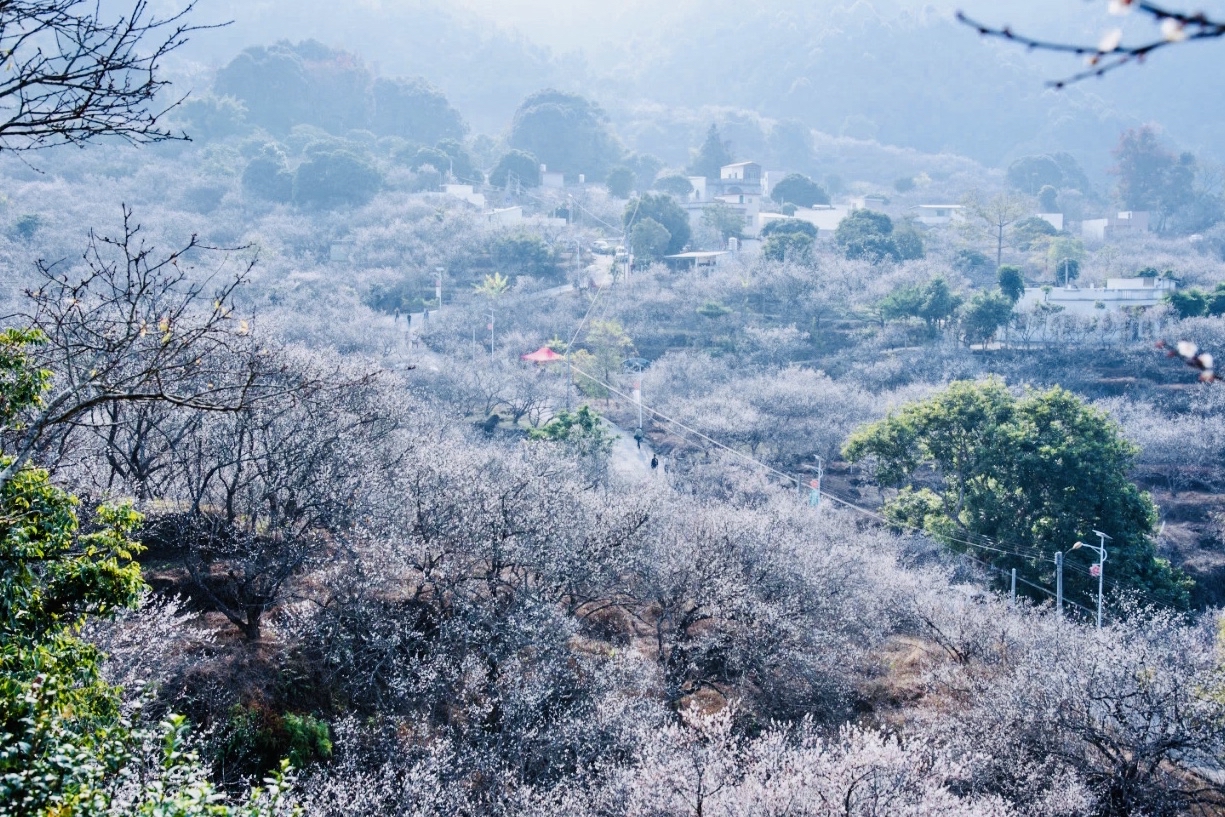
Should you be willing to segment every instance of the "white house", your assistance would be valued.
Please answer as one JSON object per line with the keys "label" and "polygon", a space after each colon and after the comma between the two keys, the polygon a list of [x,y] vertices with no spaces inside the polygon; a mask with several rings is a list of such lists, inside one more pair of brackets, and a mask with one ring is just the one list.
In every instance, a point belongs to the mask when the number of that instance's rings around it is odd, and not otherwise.
{"label": "white house", "polygon": [[771,197],[774,189],[789,173],[785,171],[766,171],[762,173],[762,194],[767,198]]}
{"label": "white house", "polygon": [[443,188],[444,193],[449,196],[463,200],[479,208],[484,209],[486,205],[486,199],[483,193],[476,192],[474,186],[470,184],[445,184]]}
{"label": "white house", "polygon": [[678,254],[665,256],[664,261],[669,267],[679,270],[687,270],[717,266],[730,254],[726,251],[691,251]]}
{"label": "white house", "polygon": [[1018,304],[1018,308],[1032,308],[1042,304],[1059,307],[1070,314],[1090,315],[1103,310],[1117,310],[1125,308],[1150,308],[1162,302],[1165,295],[1175,290],[1178,285],[1171,279],[1149,277],[1145,278],[1108,278],[1104,287],[1071,285],[1064,287],[1051,287],[1048,292],[1042,288],[1028,288]]}
{"label": "white house", "polygon": [[730,164],[722,167],[720,171],[720,181],[727,182],[741,183],[747,185],[756,186],[759,190],[762,180],[762,169],[759,164],[751,161]]}
{"label": "white house", "polygon": [[1145,211],[1127,211],[1118,213],[1117,217],[1110,217],[1103,219],[1086,220],[1082,222],[1082,237],[1087,240],[1102,242],[1117,235],[1130,232],[1147,232],[1150,228],[1150,222],[1149,213]]}
{"label": "white house", "polygon": [[513,206],[511,207],[503,208],[486,211],[483,216],[487,224],[498,226],[513,226],[523,223],[524,219],[523,210],[522,206]]}
{"label": "white house", "polygon": [[756,225],[758,232],[771,221],[788,218],[792,218],[807,222],[818,228],[818,237],[831,237],[841,222],[854,209],[845,205],[820,205],[813,208],[798,208],[793,215],[789,217],[781,213],[763,212],[758,215]]}
{"label": "white house", "polygon": [[541,186],[545,188],[556,189],[562,189],[565,185],[564,173],[557,171],[549,171],[546,165],[542,164],[540,167],[541,179]]}
{"label": "white house", "polygon": [[882,195],[870,194],[852,199],[852,209],[864,209],[879,212],[883,212],[887,202],[886,198]]}
{"label": "white house", "polygon": [[915,207],[919,213],[915,220],[919,223],[929,227],[935,227],[946,226],[963,218],[964,206],[955,204],[926,204]]}

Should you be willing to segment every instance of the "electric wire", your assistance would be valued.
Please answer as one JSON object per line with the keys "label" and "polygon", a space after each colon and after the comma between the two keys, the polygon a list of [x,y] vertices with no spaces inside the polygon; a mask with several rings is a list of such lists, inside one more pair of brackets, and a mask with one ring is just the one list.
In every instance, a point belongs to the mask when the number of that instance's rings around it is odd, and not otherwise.
{"label": "electric wire", "polygon": [[[698,430],[643,403],[643,411],[716,447],[802,488],[803,484],[801,480],[754,457],[729,446]],[[1034,547],[1024,548],[992,540],[985,542],[944,535],[943,540],[981,551],[987,551],[1042,563],[1055,564],[1054,556],[1047,556],[1045,551]],[[893,520],[823,489],[821,494],[836,503],[886,525],[902,529],[914,534],[926,533],[921,527]],[[1118,592],[1132,594],[1153,606],[1176,612],[1176,607],[1140,589],[1123,587],[1118,581],[1109,578],[1105,581]],[[633,402],[633,398],[610,384],[570,363],[575,373],[588,379],[628,402]],[[1093,577],[1091,571],[1065,560],[1064,569],[1085,576]],[[1049,588],[1018,577],[1018,580],[1053,597],[1057,594]],[[1064,596],[1064,602],[1084,610],[1089,609]]]}

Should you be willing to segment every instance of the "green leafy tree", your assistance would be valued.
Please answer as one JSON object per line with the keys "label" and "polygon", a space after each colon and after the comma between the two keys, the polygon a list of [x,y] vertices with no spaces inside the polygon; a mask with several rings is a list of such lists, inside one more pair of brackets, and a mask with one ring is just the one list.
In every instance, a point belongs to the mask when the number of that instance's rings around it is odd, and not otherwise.
{"label": "green leafy tree", "polygon": [[821,185],[801,174],[790,174],[777,183],[771,194],[771,198],[779,204],[790,203],[802,207],[811,207],[821,204],[828,204],[830,200],[829,195]]}
{"label": "green leafy tree", "polygon": [[886,260],[897,261],[901,259],[900,252],[893,238],[893,222],[887,215],[869,210],[862,209],[853,211],[840,222],[835,233],[835,243],[848,259],[863,259],[875,262]]}
{"label": "green leafy tree", "polygon": [[963,248],[957,251],[954,257],[952,265],[957,272],[970,276],[991,270],[991,259],[981,252],[977,250]]}
{"label": "green leafy tree", "polygon": [[643,189],[650,188],[664,166],[664,162],[653,154],[632,153],[624,157],[622,164],[634,174],[635,185],[640,185]]}
{"label": "green leafy tree", "polygon": [[406,79],[377,79],[372,85],[373,111],[369,125],[375,133],[385,136],[396,136],[418,144],[435,144],[443,140],[458,140],[464,137],[467,127],[458,111],[450,104],[445,95],[421,78]]}
{"label": "green leafy tree", "polygon": [[285,133],[295,125],[310,122],[311,82],[302,59],[287,43],[269,48],[258,46],[246,49],[218,72],[215,81],[215,91],[218,96],[228,96],[239,101],[245,109],[247,121],[275,133]]}
{"label": "green leafy tree", "polygon": [[623,361],[627,358],[633,356],[634,346],[633,341],[620,322],[613,320],[593,320],[589,327],[584,345],[591,355],[594,369],[586,369],[589,373],[594,374],[605,383],[611,383],[622,370]]}
{"label": "green leafy tree", "polygon": [[603,178],[620,157],[623,151],[612,136],[607,116],[600,106],[578,95],[551,90],[545,90],[530,95],[519,107],[512,122],[508,143],[512,147],[532,154],[552,170],[562,171],[569,175],[585,174],[591,180]]}
{"label": "green leafy tree", "polygon": [[555,278],[562,274],[556,254],[540,236],[533,233],[516,231],[498,235],[490,246],[490,254],[493,261],[497,266],[516,275],[528,275],[536,277]]}
{"label": "green leafy tree", "polygon": [[908,222],[904,222],[894,230],[892,237],[894,244],[897,249],[897,255],[900,260],[916,260],[924,258],[926,254],[925,244],[922,235]]}
{"label": "green leafy tree", "polygon": [[723,141],[716,125],[711,123],[703,143],[695,155],[688,169],[689,174],[695,176],[703,176],[709,179],[720,179],[721,168],[733,162],[733,158],[731,154],[727,143]]}
{"label": "green leafy tree", "polygon": [[653,218],[648,217],[637,220],[629,234],[629,240],[630,248],[638,262],[648,264],[655,262],[667,255],[671,239],[671,235],[665,227]]}
{"label": "green leafy tree", "polygon": [[1032,216],[1017,222],[1012,229],[1012,245],[1023,252],[1028,252],[1032,249],[1040,248],[1054,237],[1059,235],[1059,231],[1049,222],[1037,216]]}
{"label": "green leafy tree", "polygon": [[1014,304],[1025,294],[1025,284],[1021,268],[1013,265],[1004,265],[999,268],[998,275],[998,283],[1001,292]]}
{"label": "green leafy tree", "polygon": [[562,411],[548,422],[539,428],[529,430],[529,439],[561,443],[581,456],[605,457],[610,453],[616,437],[605,429],[601,416],[585,404],[575,412]]}
{"label": "green leafy tree", "polygon": [[[87,619],[110,617],[137,604],[146,588],[134,557],[142,548],[130,538],[142,519],[129,505],[103,506],[95,510],[88,533],[79,528],[76,498],[53,485],[46,471],[25,464],[0,486],[0,814],[5,817],[100,816],[111,814],[213,816],[269,814],[282,804],[283,777],[273,778],[270,791],[254,794],[241,810],[228,807],[207,781],[206,769],[185,746],[185,720],[173,716],[155,730],[136,725],[123,713],[121,690],[106,683],[100,674],[101,653],[78,635]],[[9,329],[0,334],[0,434],[20,429],[25,412],[38,409],[53,376],[37,367],[28,350],[43,341],[39,334]],[[0,453],[0,463],[7,466],[14,460]],[[148,762],[160,754],[160,764]]]}
{"label": "green leafy tree", "polygon": [[894,188],[900,193],[906,193],[914,190],[916,186],[915,180],[911,177],[900,177],[894,181]]}
{"label": "green leafy tree", "polygon": [[1184,290],[1176,290],[1168,293],[1164,296],[1163,300],[1170,305],[1180,318],[1184,319],[1201,316],[1208,314],[1209,304],[1209,297],[1201,290],[1192,288]]}
{"label": "green leafy tree", "polygon": [[762,245],[762,258],[779,262],[784,261],[806,266],[812,265],[814,258],[814,238],[802,232],[778,232],[769,236]]}
{"label": "green leafy tree", "polygon": [[515,180],[524,187],[530,188],[537,187],[541,184],[540,163],[536,156],[528,152],[517,150],[512,150],[503,155],[490,175],[489,181],[494,187],[505,188]]}
{"label": "green leafy tree", "polygon": [[1051,155],[1033,155],[1020,158],[1012,162],[1007,169],[1006,176],[1009,186],[1030,196],[1038,195],[1043,187],[1059,188],[1064,186],[1064,173],[1058,161]]}
{"label": "green leafy tree", "polygon": [[992,340],[999,329],[1007,324],[1012,315],[1013,301],[1001,292],[978,292],[962,306],[961,316],[962,334],[967,345],[988,343]]}
{"label": "green leafy tree", "polygon": [[645,219],[652,219],[668,231],[670,237],[666,254],[673,254],[682,252],[691,239],[691,230],[687,213],[677,202],[668,195],[647,193],[628,203],[624,211],[623,222],[626,229],[631,232],[638,222]]}
{"label": "green leafy tree", "polygon": [[776,234],[791,233],[797,233],[806,235],[815,240],[818,236],[818,228],[812,223],[798,219],[790,218],[770,220],[760,231],[760,236],[764,239]]}
{"label": "green leafy tree", "polygon": [[361,157],[346,150],[338,150],[334,152],[324,152],[310,157],[299,166],[295,174],[293,194],[295,202],[303,205],[326,208],[367,204],[381,188],[383,179],[378,169]]}
{"label": "green leafy tree", "polygon": [[730,237],[742,238],[745,225],[744,215],[738,210],[723,202],[716,202],[703,208],[702,215],[703,222],[706,226],[719,233],[725,243]]}
{"label": "green leafy tree", "polygon": [[1194,156],[1188,153],[1174,154],[1161,145],[1156,130],[1149,125],[1124,132],[1114,152],[1117,164],[1112,171],[1118,178],[1118,195],[1126,210],[1151,211],[1157,214],[1157,229],[1163,231],[1170,216],[1194,200],[1194,185],[1197,168]]}
{"label": "green leafy tree", "polygon": [[498,299],[508,291],[510,284],[510,280],[505,276],[497,272],[486,275],[481,283],[472,285],[476,293],[492,300]]}
{"label": "green leafy tree", "polygon": [[483,175],[477,166],[471,154],[461,142],[454,138],[445,138],[438,141],[434,149],[441,151],[448,158],[450,171],[454,178],[462,183],[479,184],[484,181]]}
{"label": "green leafy tree", "polygon": [[1055,280],[1057,285],[1062,286],[1066,286],[1079,277],[1081,264],[1079,260],[1075,258],[1064,258],[1056,262],[1055,267]]}
{"label": "green leafy tree", "polygon": [[923,286],[902,287],[891,293],[880,304],[881,315],[884,320],[895,320],[907,318],[914,318],[923,320],[932,335],[955,315],[962,302],[961,297],[952,292],[947,283],[942,277],[936,277]]}
{"label": "green leafy tree", "polygon": [[679,175],[667,175],[656,180],[654,187],[655,189],[673,196],[679,199],[686,199],[694,192],[694,187],[687,177]]}
{"label": "green leafy tree", "polygon": [[1083,243],[1079,239],[1066,236],[1056,236],[1051,240],[1046,253],[1047,261],[1054,270],[1057,285],[1066,285],[1079,277],[1080,266],[1086,255]]}
{"label": "green leafy tree", "polygon": [[246,121],[247,112],[243,103],[232,97],[210,95],[186,100],[175,113],[177,119],[181,120],[185,128],[193,138],[204,142],[216,140],[240,134],[250,129]]}
{"label": "green leafy tree", "polygon": [[1214,289],[1206,295],[1206,302],[1207,314],[1216,317],[1225,315],[1225,283],[1218,283]]}
{"label": "green leafy tree", "polygon": [[259,155],[249,162],[242,175],[243,190],[252,197],[278,202],[289,202],[292,198],[294,177],[289,168],[288,160],[284,152],[277,145],[271,144],[265,146]]}
{"label": "green leafy tree", "polygon": [[426,166],[433,167],[445,176],[451,171],[452,159],[448,154],[438,148],[430,147],[422,147],[413,152],[408,159],[408,167],[415,172]]}
{"label": "green leafy tree", "polygon": [[923,288],[916,286],[906,286],[897,289],[887,295],[879,304],[880,315],[883,321],[893,321],[911,318],[918,318],[922,310],[924,299]]}
{"label": "green leafy tree", "polygon": [[357,57],[310,40],[297,43],[281,42],[269,47],[253,47],[245,50],[218,72],[214,86],[216,95],[236,98],[246,110],[246,121],[278,134],[285,133],[297,125],[312,125],[337,134],[369,126],[372,114],[372,76]]}
{"label": "green leafy tree", "polygon": [[935,277],[923,289],[923,298],[918,317],[922,318],[933,331],[949,321],[956,313],[962,302],[962,297],[952,292],[946,280],[942,277]]}
{"label": "green leafy tree", "polygon": [[805,169],[810,168],[813,163],[814,152],[812,130],[807,124],[795,119],[777,121],[769,133],[767,139],[768,159],[773,166]]}
{"label": "green leafy tree", "polygon": [[611,196],[622,199],[627,198],[632,194],[636,181],[634,172],[627,167],[619,166],[610,171],[606,179],[606,185]]}
{"label": "green leafy tree", "polygon": [[[1086,574],[1093,554],[1070,549],[1076,541],[1095,541],[1093,530],[1104,530],[1114,537],[1107,569],[1113,585],[1142,590],[1170,603],[1187,604],[1189,580],[1156,555],[1152,537],[1157,514],[1151,498],[1126,479],[1137,453],[1107,416],[1060,388],[1014,396],[998,379],[979,382],[957,382],[929,399],[909,405],[853,433],[843,451],[851,462],[869,461],[880,484],[902,489],[886,506],[886,514],[897,523],[914,526],[1003,569],[1015,568],[1028,580],[1051,584],[1051,553],[1065,551],[1067,562],[1083,570],[1065,570],[1065,590],[1070,597],[1087,603],[1096,594],[1096,582]],[[964,545],[981,541],[987,536],[1003,553]]]}
{"label": "green leafy tree", "polygon": [[1059,213],[1058,192],[1056,188],[1048,184],[1042,187],[1038,194],[1038,201],[1041,212],[1048,213]]}

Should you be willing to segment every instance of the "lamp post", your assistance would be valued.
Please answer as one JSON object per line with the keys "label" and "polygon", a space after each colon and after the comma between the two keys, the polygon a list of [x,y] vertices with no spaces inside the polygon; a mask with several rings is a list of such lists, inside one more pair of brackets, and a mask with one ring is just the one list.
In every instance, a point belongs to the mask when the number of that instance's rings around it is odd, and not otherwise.
{"label": "lamp post", "polygon": [[1107,559],[1107,551],[1104,542],[1112,538],[1100,531],[1095,530],[1092,532],[1099,537],[1100,544],[1098,546],[1079,541],[1074,544],[1072,550],[1084,547],[1096,551],[1099,556],[1099,563],[1090,567],[1091,576],[1095,573],[1099,581],[1097,613],[1097,628],[1100,629],[1102,625],[1104,570],[1104,563]]}

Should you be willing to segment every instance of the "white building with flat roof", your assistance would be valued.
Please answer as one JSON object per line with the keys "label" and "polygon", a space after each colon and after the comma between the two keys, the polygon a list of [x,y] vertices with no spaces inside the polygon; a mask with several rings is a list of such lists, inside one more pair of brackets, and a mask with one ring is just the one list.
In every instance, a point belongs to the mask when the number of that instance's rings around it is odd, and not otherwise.
{"label": "white building with flat roof", "polygon": [[1117,310],[1127,308],[1150,308],[1160,304],[1167,294],[1177,289],[1176,282],[1167,278],[1148,277],[1144,278],[1109,278],[1103,287],[1091,285],[1082,287],[1074,285],[1063,287],[1039,288],[1028,288],[1018,303],[1018,309],[1031,309],[1042,304],[1059,307],[1071,314],[1090,315],[1102,310]]}
{"label": "white building with flat roof", "polygon": [[484,209],[486,205],[486,198],[483,193],[477,192],[472,184],[445,184],[443,188],[444,193],[451,197],[460,199],[479,208]]}
{"label": "white building with flat roof", "polygon": [[1116,216],[1103,219],[1086,220],[1082,222],[1082,238],[1092,241],[1103,242],[1112,237],[1131,232],[1147,232],[1150,228],[1150,214],[1145,211],[1123,211]]}
{"label": "white building with flat roof", "polygon": [[946,226],[962,218],[964,206],[956,204],[923,204],[914,208],[919,212],[914,221],[929,227],[935,227]]}
{"label": "white building with flat roof", "polygon": [[542,187],[550,189],[563,189],[565,185],[565,177],[563,172],[557,171],[550,171],[545,164],[540,165],[541,185]]}
{"label": "white building with flat roof", "polygon": [[781,213],[767,212],[759,213],[756,226],[758,232],[772,221],[789,218],[795,219],[809,223],[818,228],[818,238],[830,238],[841,222],[854,208],[844,205],[819,205],[812,208],[797,208],[793,216],[787,216]]}

